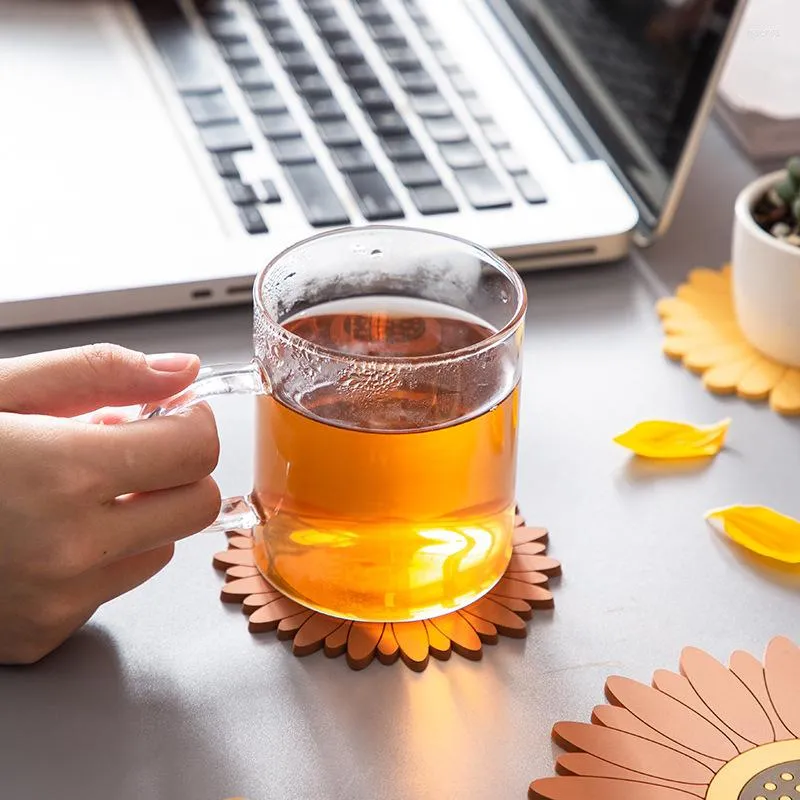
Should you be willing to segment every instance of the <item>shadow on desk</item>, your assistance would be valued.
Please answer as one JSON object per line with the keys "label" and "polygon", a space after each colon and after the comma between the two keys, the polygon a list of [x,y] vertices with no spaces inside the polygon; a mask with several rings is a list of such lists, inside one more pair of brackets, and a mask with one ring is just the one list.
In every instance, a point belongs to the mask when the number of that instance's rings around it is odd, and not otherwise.
{"label": "shadow on desk", "polygon": [[[100,800],[131,798],[162,800],[231,796],[235,778],[226,775],[226,754],[208,751],[207,744],[216,738],[206,733],[204,716],[188,706],[187,694],[176,687],[174,694],[155,693],[145,676],[127,674],[112,638],[100,627],[88,625],[44,660],[33,666],[0,668],[0,742],[0,771],[3,797],[38,798],[58,796],[65,799]],[[36,703],[20,704],[19,697],[36,697]]]}

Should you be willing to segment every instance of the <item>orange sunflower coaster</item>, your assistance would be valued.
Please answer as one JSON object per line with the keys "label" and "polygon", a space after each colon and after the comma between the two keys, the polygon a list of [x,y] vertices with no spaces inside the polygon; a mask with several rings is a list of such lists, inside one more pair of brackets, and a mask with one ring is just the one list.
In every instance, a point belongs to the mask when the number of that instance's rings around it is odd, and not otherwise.
{"label": "orange sunflower coaster", "polygon": [[786,637],[771,640],[763,663],[745,651],[734,652],[727,668],[702,650],[685,648],[680,659],[680,674],[662,670],[655,672],[652,687],[621,677],[609,677],[605,689],[610,705],[597,706],[592,712],[592,724],[561,722],[554,727],[553,738],[568,752],[557,758],[556,771],[564,776],[533,781],[528,792],[531,800],[723,800],[798,800],[800,796],[800,649]]}
{"label": "orange sunflower coaster", "polygon": [[706,389],[715,394],[736,394],[749,400],[769,400],[771,406],[778,414],[800,415],[800,369],[785,366],[764,356],[747,342],[736,320],[732,298],[730,266],[721,270],[695,269],[689,273],[688,282],[679,286],[676,296],[660,300],[657,307],[666,336],[662,349],[669,358],[681,361],[686,368],[701,375]]}
{"label": "orange sunflower coaster", "polygon": [[424,671],[430,656],[446,661],[453,651],[470,660],[480,660],[483,644],[496,644],[500,635],[521,639],[527,635],[526,621],[531,618],[533,609],[548,609],[554,607],[553,596],[548,587],[548,579],[561,573],[560,563],[546,556],[548,533],[545,529],[527,527],[518,515],[513,541],[513,554],[505,575],[487,595],[462,610],[429,620],[400,623],[367,623],[342,620],[306,608],[279,592],[261,576],[255,564],[252,536],[249,531],[230,531],[228,550],[216,554],[213,561],[215,568],[225,571],[226,581],[221,592],[223,602],[241,603],[243,612],[249,616],[249,631],[255,633],[276,630],[279,639],[292,639],[292,651],[297,656],[305,656],[322,649],[327,657],[346,655],[349,666],[355,670],[366,668],[376,656],[385,665],[401,659],[414,671]]}

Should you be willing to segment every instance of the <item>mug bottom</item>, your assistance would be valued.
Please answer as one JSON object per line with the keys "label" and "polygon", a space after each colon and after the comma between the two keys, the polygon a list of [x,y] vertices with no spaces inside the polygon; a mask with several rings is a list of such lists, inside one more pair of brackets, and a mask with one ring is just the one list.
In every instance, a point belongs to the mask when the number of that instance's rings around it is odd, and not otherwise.
{"label": "mug bottom", "polygon": [[429,537],[435,529],[437,540],[425,538],[411,559],[406,552],[392,560],[390,548],[385,548],[383,559],[370,558],[365,552],[348,552],[348,548],[305,547],[300,553],[271,551],[267,545],[269,534],[257,528],[254,532],[254,557],[261,576],[280,592],[303,606],[327,615],[346,620],[383,623],[425,620],[457,611],[475,602],[493,589],[506,572],[511,556],[511,518],[501,532],[470,529],[468,537],[463,531],[438,528],[426,531]]}

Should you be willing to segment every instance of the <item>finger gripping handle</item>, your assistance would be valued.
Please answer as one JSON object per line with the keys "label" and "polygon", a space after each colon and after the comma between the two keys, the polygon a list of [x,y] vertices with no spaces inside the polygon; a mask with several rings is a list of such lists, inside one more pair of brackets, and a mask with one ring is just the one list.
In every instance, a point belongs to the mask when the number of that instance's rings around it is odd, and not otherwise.
{"label": "finger gripping handle", "polygon": [[[256,361],[243,364],[225,364],[201,368],[195,381],[180,393],[159,402],[143,405],[140,411],[140,418],[147,419],[170,415],[184,410],[210,397],[233,394],[260,395],[268,392],[264,377]],[[250,528],[259,522],[259,517],[247,496],[238,496],[223,499],[219,515],[213,524],[207,528],[206,532],[225,531],[240,528]]]}

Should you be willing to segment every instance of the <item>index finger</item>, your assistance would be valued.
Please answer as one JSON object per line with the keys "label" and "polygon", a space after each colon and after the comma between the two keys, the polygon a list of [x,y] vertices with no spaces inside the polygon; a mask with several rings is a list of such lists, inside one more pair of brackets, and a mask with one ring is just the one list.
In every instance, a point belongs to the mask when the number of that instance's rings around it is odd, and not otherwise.
{"label": "index finger", "polygon": [[212,473],[218,463],[219,445],[215,419],[211,410],[204,402],[173,415],[106,426],[87,426],[93,433],[93,451],[91,459],[96,469],[103,470],[102,490],[103,500],[108,501],[125,494],[148,492],[183,486],[198,481]]}

